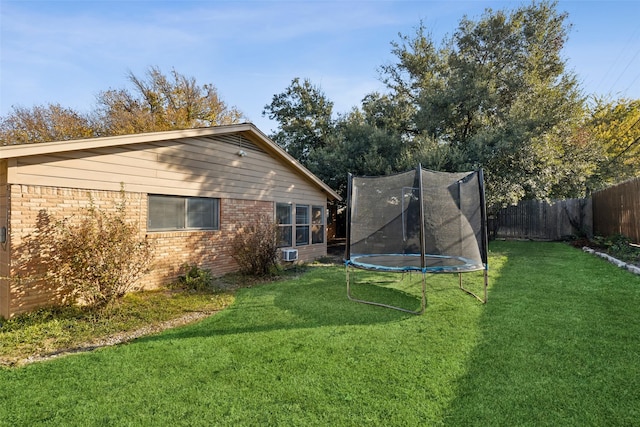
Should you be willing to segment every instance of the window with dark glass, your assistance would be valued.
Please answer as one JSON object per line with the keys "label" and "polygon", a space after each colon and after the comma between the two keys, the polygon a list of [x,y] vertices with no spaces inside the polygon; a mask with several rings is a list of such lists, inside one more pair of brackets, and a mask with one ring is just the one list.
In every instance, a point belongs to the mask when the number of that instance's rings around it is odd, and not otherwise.
{"label": "window with dark glass", "polygon": [[324,208],[321,206],[312,206],[312,219],[311,223],[312,237],[312,244],[320,243],[324,243],[325,236],[324,215]]}
{"label": "window with dark glass", "polygon": [[276,220],[278,224],[279,228],[279,247],[288,247],[292,246],[292,230],[293,226],[292,219],[292,208],[291,204],[285,203],[276,203]]}
{"label": "window with dark glass", "polygon": [[220,203],[219,199],[212,198],[190,197],[155,195],[149,195],[148,202],[148,230],[153,231],[171,230],[192,229],[208,229],[215,230],[219,229],[219,207]]}
{"label": "window with dark glass", "polygon": [[310,244],[309,243],[310,217],[309,206],[303,205],[296,205],[296,246],[306,245]]}

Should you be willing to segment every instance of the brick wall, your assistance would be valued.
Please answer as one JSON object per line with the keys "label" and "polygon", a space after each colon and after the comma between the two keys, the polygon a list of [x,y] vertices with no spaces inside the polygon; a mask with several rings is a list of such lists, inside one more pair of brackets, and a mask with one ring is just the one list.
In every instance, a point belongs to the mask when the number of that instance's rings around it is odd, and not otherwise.
{"label": "brick wall", "polygon": [[20,185],[10,185],[10,208],[9,219],[11,242],[13,248],[21,244],[24,237],[34,232],[40,211],[44,210],[51,216],[56,219],[73,216],[92,205],[101,210],[115,212],[124,195],[127,208],[127,219],[138,224],[141,230],[146,230],[146,194],[125,192],[117,192],[36,186]]}
{"label": "brick wall", "polygon": [[273,202],[267,202],[229,199],[221,199],[220,204],[220,230],[212,231],[152,232],[147,235],[154,244],[155,261],[152,272],[145,278],[145,282],[153,286],[159,286],[176,280],[181,273],[181,267],[186,264],[198,266],[211,271],[214,276],[220,276],[237,270],[237,265],[231,256],[229,241],[234,235],[237,227],[247,223],[256,215],[266,215],[273,217],[274,211]]}
{"label": "brick wall", "polygon": [[[142,235],[146,234],[154,246],[154,260],[152,271],[141,280],[145,288],[154,288],[175,281],[182,272],[182,266],[188,264],[211,270],[214,275],[221,275],[237,270],[237,266],[231,255],[228,242],[238,227],[248,223],[256,215],[274,216],[274,206],[272,202],[225,199],[220,200],[220,230],[208,231],[146,232],[147,208],[147,194],[141,193],[95,191],[37,186],[11,185],[9,189],[11,203],[8,220],[11,255],[10,303],[8,316],[32,310],[43,305],[50,305],[64,300],[64,293],[59,289],[53,288],[37,278],[37,266],[30,266],[25,270],[24,265],[18,261],[21,252],[33,237],[39,215],[44,210],[55,219],[71,217],[92,205],[102,210],[114,211],[125,194],[128,220],[138,224]],[[314,256],[318,249],[322,252],[322,247],[308,251]]]}
{"label": "brick wall", "polygon": [[102,191],[91,191],[76,189],[20,185],[11,185],[8,190],[10,201],[8,220],[9,249],[10,253],[9,305],[8,316],[33,310],[38,307],[59,303],[65,300],[64,290],[56,288],[38,277],[43,273],[37,262],[30,262],[20,258],[27,250],[37,254],[37,241],[35,234],[37,222],[43,218],[42,212],[46,212],[53,220],[68,218],[73,222],[74,215],[91,206],[107,211],[115,211],[124,194],[127,207],[128,219],[143,226],[146,224],[146,195],[138,193],[129,193]]}

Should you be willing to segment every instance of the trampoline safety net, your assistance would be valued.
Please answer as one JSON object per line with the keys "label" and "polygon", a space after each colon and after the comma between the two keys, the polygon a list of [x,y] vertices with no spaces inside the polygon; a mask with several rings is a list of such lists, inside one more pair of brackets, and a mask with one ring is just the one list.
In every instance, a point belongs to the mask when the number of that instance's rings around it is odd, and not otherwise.
{"label": "trampoline safety net", "polygon": [[420,271],[424,273],[456,273],[486,269],[487,261],[487,251],[486,216],[482,170],[456,173],[430,171],[419,166],[414,170],[390,176],[370,177],[349,176],[347,244],[345,258],[346,264],[361,268],[388,271]]}

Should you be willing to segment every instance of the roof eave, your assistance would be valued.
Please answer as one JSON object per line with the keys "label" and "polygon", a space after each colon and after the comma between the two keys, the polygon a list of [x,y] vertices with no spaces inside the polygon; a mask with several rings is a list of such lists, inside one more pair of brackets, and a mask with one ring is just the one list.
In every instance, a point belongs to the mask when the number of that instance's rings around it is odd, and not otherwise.
{"label": "roof eave", "polygon": [[284,150],[276,144],[252,123],[241,123],[243,124],[225,125],[212,127],[180,130],[147,133],[83,139],[37,143],[29,144],[11,145],[0,147],[0,159],[8,159],[27,156],[58,153],[108,147],[129,145],[159,141],[196,137],[220,135],[234,133],[250,133],[271,153],[287,163],[326,193],[328,198],[332,200],[343,200],[339,195]]}
{"label": "roof eave", "polygon": [[301,164],[292,156],[286,152],[283,148],[276,144],[259,129],[254,124],[248,124],[251,126],[251,130],[264,144],[269,151],[280,158],[305,176],[324,191],[331,200],[341,201],[342,197],[305,167]]}

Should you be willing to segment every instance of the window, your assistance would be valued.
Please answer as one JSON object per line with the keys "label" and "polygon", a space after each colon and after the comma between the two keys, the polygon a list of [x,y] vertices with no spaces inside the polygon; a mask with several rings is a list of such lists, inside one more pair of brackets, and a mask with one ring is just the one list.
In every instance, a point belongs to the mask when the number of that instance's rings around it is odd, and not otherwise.
{"label": "window", "polygon": [[303,205],[296,205],[296,246],[307,245],[309,244],[309,235],[310,223],[309,206]]}
{"label": "window", "polygon": [[288,247],[292,246],[292,207],[290,204],[282,203],[276,203],[276,220],[279,225],[279,247]]}
{"label": "window", "polygon": [[207,198],[153,195],[149,195],[148,202],[148,227],[149,231],[192,229],[210,229],[215,230],[219,229],[219,199]]}
{"label": "window", "polygon": [[324,221],[324,210],[322,206],[312,206],[312,228],[311,226],[312,233],[312,244],[320,243],[324,243],[325,232]]}
{"label": "window", "polygon": [[279,226],[279,247],[304,246],[304,245],[325,243],[325,211],[323,206],[295,205],[288,203],[276,203],[276,220]]}

